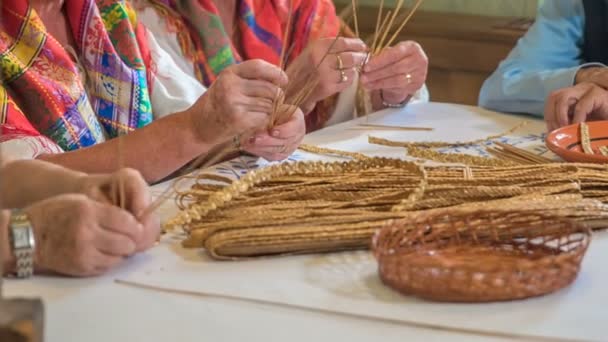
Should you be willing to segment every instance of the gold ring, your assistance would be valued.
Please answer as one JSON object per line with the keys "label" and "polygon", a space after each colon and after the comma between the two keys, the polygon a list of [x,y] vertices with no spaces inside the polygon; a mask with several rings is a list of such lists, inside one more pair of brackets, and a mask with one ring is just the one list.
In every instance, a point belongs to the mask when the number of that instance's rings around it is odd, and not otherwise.
{"label": "gold ring", "polygon": [[336,54],[337,62],[337,70],[343,70],[344,68],[344,64],[342,59],[339,54]]}
{"label": "gold ring", "polygon": [[412,82],[412,75],[408,73],[407,75],[406,73],[406,77],[405,75],[408,84],[411,84]]}
{"label": "gold ring", "polygon": [[340,82],[338,83],[343,83],[348,82],[348,77],[345,72],[344,70],[339,70],[340,72]]}

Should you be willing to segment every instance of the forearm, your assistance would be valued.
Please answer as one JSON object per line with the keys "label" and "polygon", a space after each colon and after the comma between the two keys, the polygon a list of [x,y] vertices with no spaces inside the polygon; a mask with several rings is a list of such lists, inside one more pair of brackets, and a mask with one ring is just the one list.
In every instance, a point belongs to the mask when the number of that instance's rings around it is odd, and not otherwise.
{"label": "forearm", "polygon": [[577,72],[575,78],[575,84],[586,83],[593,83],[598,85],[604,88],[608,88],[608,77],[606,77],[606,73],[608,72],[608,68],[604,64],[598,63],[590,63],[582,66]]}
{"label": "forearm", "polygon": [[41,159],[72,169],[88,173],[109,173],[115,171],[121,167],[127,167],[139,170],[148,182],[153,182],[159,180],[175,171],[193,159],[208,152],[214,144],[203,142],[195,136],[191,129],[191,117],[184,112],[171,115],[158,120],[145,127],[120,138],[122,142],[115,139],[87,148],[61,154],[43,155]]}
{"label": "forearm", "polygon": [[13,255],[11,251],[9,233],[9,226],[10,212],[3,209],[0,213],[0,256],[2,259],[2,276],[14,273],[15,264],[15,260]]}
{"label": "forearm", "polygon": [[3,196],[0,208],[23,208],[35,202],[51,197],[62,194],[79,192],[82,179],[86,176],[84,173],[70,170],[53,164],[35,160],[22,160],[9,163],[0,170],[0,186]]}

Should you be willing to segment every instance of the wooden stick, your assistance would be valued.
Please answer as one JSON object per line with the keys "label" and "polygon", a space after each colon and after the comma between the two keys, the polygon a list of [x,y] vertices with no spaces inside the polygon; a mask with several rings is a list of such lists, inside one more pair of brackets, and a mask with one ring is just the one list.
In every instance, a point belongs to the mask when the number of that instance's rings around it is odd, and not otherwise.
{"label": "wooden stick", "polygon": [[376,50],[375,49],[374,54],[376,54],[381,50],[383,49],[383,44],[392,28],[395,20],[403,5],[404,1],[405,0],[399,0],[392,15],[388,25],[384,32],[383,31],[382,37],[378,43]]}
{"label": "wooden stick", "polygon": [[375,30],[374,38],[371,51],[374,51],[376,46],[379,32],[381,23],[382,21],[382,15],[384,3],[384,0],[380,0],[380,3],[378,13]]}
{"label": "wooden stick", "polygon": [[361,128],[385,129],[390,130],[394,130],[413,131],[433,131],[434,129],[435,128],[425,127],[418,127],[396,126],[386,125],[374,124],[370,124],[364,123],[366,124],[361,124],[357,125],[362,127]]}
{"label": "wooden stick", "polygon": [[[118,204],[121,209],[125,210],[126,206],[126,195],[125,190],[124,177],[119,174],[119,200]],[[118,139],[117,143],[118,147],[118,169],[120,170],[124,168],[124,145],[123,136],[120,135],[116,138]]]}
{"label": "wooden stick", "polygon": [[503,151],[495,148],[487,147],[486,151],[495,157],[499,159],[515,162],[519,164],[531,165],[536,163],[524,158]]}
{"label": "wooden stick", "polygon": [[359,38],[360,36],[360,34],[358,22],[357,8],[358,8],[357,0],[352,0],[353,14],[353,15],[355,30],[356,37]]}
{"label": "wooden stick", "polygon": [[387,46],[391,46],[401,32],[404,28],[405,26],[416,12],[421,4],[422,4],[423,0],[418,0],[417,3],[416,3],[408,16],[402,23],[397,30],[398,31],[395,31],[393,35],[386,45]]}
{"label": "wooden stick", "polygon": [[526,150],[507,144],[499,142],[493,142],[504,150],[510,153],[518,155],[529,160],[534,161],[541,164],[546,163],[553,163],[554,161],[548,158],[540,156]]}

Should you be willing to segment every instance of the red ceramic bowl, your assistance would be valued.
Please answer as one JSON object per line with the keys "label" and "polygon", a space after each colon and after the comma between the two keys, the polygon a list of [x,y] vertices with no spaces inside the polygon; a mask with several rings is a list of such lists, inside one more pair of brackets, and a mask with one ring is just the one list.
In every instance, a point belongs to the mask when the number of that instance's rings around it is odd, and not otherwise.
{"label": "red ceramic bowl", "polygon": [[565,160],[570,162],[591,163],[608,163],[608,157],[603,156],[599,151],[599,147],[604,146],[608,146],[608,121],[598,121],[594,122],[588,122],[589,132],[592,147],[596,155],[585,154],[582,149],[580,129],[580,125],[576,124],[557,129],[549,134],[546,139],[546,144],[549,149]]}

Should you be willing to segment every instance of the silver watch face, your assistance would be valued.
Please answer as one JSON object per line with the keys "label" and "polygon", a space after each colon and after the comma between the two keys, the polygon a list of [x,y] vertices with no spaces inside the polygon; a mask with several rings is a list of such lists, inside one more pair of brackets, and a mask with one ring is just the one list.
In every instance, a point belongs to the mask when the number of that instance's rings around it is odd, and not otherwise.
{"label": "silver watch face", "polygon": [[31,248],[30,237],[29,230],[26,228],[15,228],[17,229],[13,229],[14,248],[18,249],[27,248]]}

